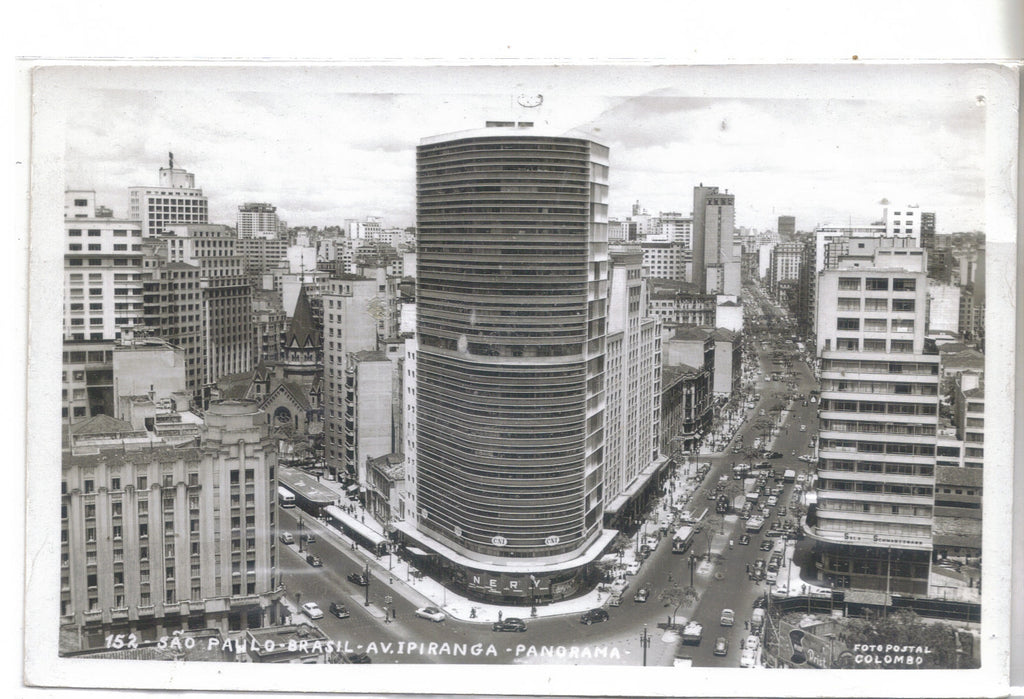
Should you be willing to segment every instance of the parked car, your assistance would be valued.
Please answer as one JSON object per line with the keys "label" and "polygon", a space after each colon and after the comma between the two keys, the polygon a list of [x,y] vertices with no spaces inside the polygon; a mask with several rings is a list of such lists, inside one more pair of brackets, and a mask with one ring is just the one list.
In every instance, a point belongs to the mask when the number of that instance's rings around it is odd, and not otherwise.
{"label": "parked car", "polygon": [[315,543],[316,539],[315,535],[310,533],[303,533],[300,537],[301,541],[308,544]]}
{"label": "parked car", "polygon": [[749,635],[746,639],[744,647],[745,650],[755,651],[759,649],[760,645],[760,640],[758,636],[754,635]]}
{"label": "parked car", "polygon": [[639,571],[641,566],[640,562],[635,561],[630,563],[625,566],[625,573],[628,575],[636,575]]}
{"label": "parked car", "polygon": [[285,544],[294,544],[294,538],[292,534],[288,532],[284,532],[280,534],[280,541]]}
{"label": "parked car", "polygon": [[739,665],[742,668],[751,668],[755,667],[756,659],[756,651],[748,649],[744,649],[741,654]]}
{"label": "parked car", "polygon": [[635,592],[634,597],[634,602],[641,603],[647,602],[650,592],[648,585],[643,585]]}
{"label": "parked car", "polygon": [[609,615],[604,609],[596,608],[583,613],[580,618],[580,623],[589,625],[606,621],[609,619]]}
{"label": "parked car", "polygon": [[770,551],[773,545],[771,541],[767,539],[763,539],[759,547],[761,551]]}
{"label": "parked car", "polygon": [[800,426],[800,430],[801,432],[805,432],[806,430],[806,425],[802,424]]}
{"label": "parked car", "polygon": [[301,609],[305,615],[314,620],[323,618],[324,614],[316,602],[307,602],[302,605]]}
{"label": "parked car", "polygon": [[741,545],[749,545],[750,541],[750,536],[746,534],[742,534],[739,538],[738,543]]}
{"label": "parked car", "polygon": [[306,558],[307,563],[314,567],[322,567],[322,561],[320,557],[313,554],[308,554]]}
{"label": "parked car", "polygon": [[336,617],[340,619],[347,618],[350,616],[349,610],[342,604],[338,602],[332,602],[329,606],[329,612]]}
{"label": "parked car", "polygon": [[728,627],[734,625],[735,621],[735,615],[732,609],[727,608],[722,610],[720,617],[720,625]]}
{"label": "parked car", "polygon": [[414,613],[418,617],[430,620],[436,622],[442,622],[445,618],[445,614],[439,609],[432,606],[418,608]]}
{"label": "parked car", "polygon": [[501,632],[525,632],[527,628],[526,624],[521,618],[509,617],[492,624],[492,631]]}
{"label": "parked car", "polygon": [[366,573],[358,572],[347,574],[347,580],[356,584],[360,586],[368,586],[368,580],[365,574]]}
{"label": "parked car", "polygon": [[728,640],[724,637],[718,637],[715,642],[713,652],[714,656],[726,656],[728,653],[728,649],[729,645]]}

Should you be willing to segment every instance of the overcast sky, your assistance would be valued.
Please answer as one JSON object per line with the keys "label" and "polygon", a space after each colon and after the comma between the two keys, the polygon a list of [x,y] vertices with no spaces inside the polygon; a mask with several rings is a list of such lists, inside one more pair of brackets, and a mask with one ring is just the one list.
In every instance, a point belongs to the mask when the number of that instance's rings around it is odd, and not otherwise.
{"label": "overcast sky", "polygon": [[[480,127],[488,119],[522,118],[588,133],[611,148],[610,214],[626,216],[637,199],[649,211],[691,211],[693,185],[715,185],[736,195],[736,225],[775,230],[778,215],[794,215],[801,231],[826,223],[868,223],[881,217],[883,197],[897,207],[914,204],[936,213],[939,233],[983,229],[986,169],[986,112],[994,71],[974,65],[932,65],[906,66],[853,65],[812,67],[482,66],[134,66],[54,68],[35,74],[36,107],[65,113],[66,188],[96,189],[98,202],[126,215],[128,186],[154,184],[170,150],[177,166],[191,171],[210,202],[210,221],[233,225],[238,204],[249,201],[271,202],[290,225],[329,225],[368,215],[383,216],[387,225],[415,225],[415,147],[421,137]],[[531,109],[516,106],[515,96],[543,94],[543,106]]]}

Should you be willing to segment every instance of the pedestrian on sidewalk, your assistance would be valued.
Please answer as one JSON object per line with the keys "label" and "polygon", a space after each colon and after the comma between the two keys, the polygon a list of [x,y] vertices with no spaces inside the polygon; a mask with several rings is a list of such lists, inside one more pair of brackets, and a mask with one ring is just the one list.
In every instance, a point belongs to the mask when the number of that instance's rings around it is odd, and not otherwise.
{"label": "pedestrian on sidewalk", "polygon": [[499,608],[498,615],[498,621],[501,622],[503,617],[502,611]]}

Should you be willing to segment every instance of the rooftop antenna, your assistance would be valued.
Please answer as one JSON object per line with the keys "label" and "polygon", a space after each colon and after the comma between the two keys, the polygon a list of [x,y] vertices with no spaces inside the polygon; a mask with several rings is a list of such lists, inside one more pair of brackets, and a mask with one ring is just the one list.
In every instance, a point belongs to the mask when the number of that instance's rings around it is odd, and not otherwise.
{"label": "rooftop antenna", "polygon": [[169,160],[169,168],[173,170],[174,163],[173,156],[173,152],[168,152]]}

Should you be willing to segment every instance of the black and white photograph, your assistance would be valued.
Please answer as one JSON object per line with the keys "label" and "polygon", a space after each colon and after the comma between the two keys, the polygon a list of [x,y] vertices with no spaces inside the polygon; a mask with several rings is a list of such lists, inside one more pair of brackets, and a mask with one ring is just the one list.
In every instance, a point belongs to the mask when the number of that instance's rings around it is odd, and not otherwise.
{"label": "black and white photograph", "polygon": [[[950,696],[989,692],[1007,674],[1012,461],[1016,228],[1018,68],[994,63],[796,65],[168,64],[140,62],[42,63],[31,70],[32,156],[26,669],[28,683],[74,687],[422,692],[464,680],[463,691],[491,694],[747,695],[768,681],[786,695],[868,694],[898,677],[908,695]],[[911,671],[931,670],[929,686],[914,686]]]}

